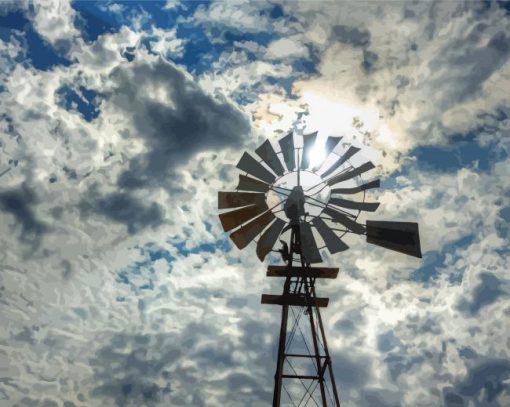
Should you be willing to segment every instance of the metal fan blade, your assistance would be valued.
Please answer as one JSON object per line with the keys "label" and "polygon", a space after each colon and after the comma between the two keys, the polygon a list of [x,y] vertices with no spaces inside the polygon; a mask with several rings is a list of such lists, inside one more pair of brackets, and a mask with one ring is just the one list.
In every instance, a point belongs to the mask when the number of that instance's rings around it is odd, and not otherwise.
{"label": "metal fan blade", "polygon": [[256,252],[259,259],[263,261],[267,254],[271,251],[279,236],[282,230],[287,223],[281,219],[277,218],[265,232],[261,236],[257,244]]}
{"label": "metal fan blade", "polygon": [[318,263],[322,262],[322,259],[319,250],[315,241],[311,227],[308,223],[304,222],[300,224],[301,250],[303,255],[307,263]]}
{"label": "metal fan blade", "polygon": [[380,186],[380,180],[377,179],[368,183],[356,187],[350,188],[336,188],[331,190],[331,193],[348,194],[354,194],[368,189],[381,187]]}
{"label": "metal fan blade", "polygon": [[329,155],[333,150],[342,138],[343,137],[335,137],[329,136],[326,141],[324,148],[324,160],[323,160],[312,168],[313,171],[317,171],[324,163],[327,159]]}
{"label": "metal fan blade", "polygon": [[327,170],[320,176],[324,179],[332,173],[337,169],[350,158],[360,150],[359,148],[352,146],[350,146],[348,150]]}
{"label": "metal fan blade", "polygon": [[225,232],[229,231],[235,228],[248,221],[269,209],[265,202],[262,204],[249,206],[229,212],[218,215],[222,224],[222,225]]}
{"label": "metal fan blade", "polygon": [[359,202],[342,199],[333,197],[329,201],[329,203],[338,206],[345,208],[373,212],[377,209],[380,203],[376,202]]}
{"label": "metal fan blade", "polygon": [[263,214],[250,222],[241,227],[230,235],[230,237],[236,246],[240,249],[242,249],[248,245],[257,235],[261,233],[264,229],[276,216],[270,211],[268,211]]}
{"label": "metal fan blade", "polygon": [[354,233],[360,234],[364,234],[365,230],[364,226],[351,219],[342,213],[330,207],[326,207],[323,212],[332,217],[332,221],[341,224]]}
{"label": "metal fan blade", "polygon": [[251,191],[262,192],[267,192],[269,189],[269,185],[263,182],[241,174],[240,176],[239,174],[239,181],[238,185],[236,189],[239,190]]}
{"label": "metal fan blade", "polygon": [[296,165],[295,162],[294,144],[293,133],[291,132],[280,140],[279,139],[279,143],[288,171],[293,171]]}
{"label": "metal fan blade", "polygon": [[365,172],[370,170],[371,169],[375,168],[374,164],[370,161],[363,164],[359,167],[357,167],[347,172],[340,174],[337,175],[333,177],[327,181],[328,185],[333,185],[338,183],[352,178]]}
{"label": "metal fan blade", "polygon": [[266,140],[263,144],[258,147],[255,151],[273,171],[276,174],[281,176],[284,173],[284,169],[280,161],[269,140]]}
{"label": "metal fan blade", "polygon": [[302,169],[306,169],[309,167],[310,157],[311,150],[312,150],[315,144],[316,139],[318,132],[314,132],[309,134],[303,135],[303,150],[301,160],[301,164],[300,168]]}
{"label": "metal fan blade", "polygon": [[237,168],[241,169],[249,174],[258,178],[268,183],[273,183],[276,178],[275,175],[265,168],[257,161],[251,156],[245,152],[237,165]]}
{"label": "metal fan blade", "polygon": [[343,138],[341,137],[337,137],[329,136],[326,141],[324,151],[325,149],[325,157],[326,157],[330,154],[340,141]]}
{"label": "metal fan blade", "polygon": [[371,221],[367,220],[366,225],[367,235],[366,242],[409,255],[420,258],[422,257],[420,244],[418,224],[411,222],[376,221]]}
{"label": "metal fan blade", "polygon": [[312,220],[312,225],[316,228],[323,239],[329,251],[333,254],[342,251],[346,250],[350,247],[342,241],[335,233],[320,217],[317,217]]}
{"label": "metal fan blade", "polygon": [[265,202],[265,193],[235,192],[218,192],[218,209],[222,209],[235,208],[250,205],[261,204]]}

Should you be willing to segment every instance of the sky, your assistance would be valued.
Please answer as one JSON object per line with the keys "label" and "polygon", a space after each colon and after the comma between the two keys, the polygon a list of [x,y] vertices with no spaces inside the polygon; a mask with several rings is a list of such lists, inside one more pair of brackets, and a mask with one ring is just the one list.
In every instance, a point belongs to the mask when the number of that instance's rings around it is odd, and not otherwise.
{"label": "sky", "polygon": [[269,281],[252,245],[240,252],[223,232],[217,216],[217,191],[235,189],[238,173],[235,167],[243,151],[252,151],[267,138],[274,141],[296,126],[319,131],[319,138],[340,134],[376,164],[382,187],[368,195],[381,203],[376,218],[420,223],[422,260],[366,244],[360,237],[349,240],[350,250],[325,258],[327,265],[340,268],[338,279],[320,283],[318,293],[331,299],[323,317],[342,406],[510,406],[510,289],[508,244],[510,213],[510,3],[501,1],[336,1],[235,1],[103,2],[2,0],[0,10],[0,405],[57,407],[100,406],[267,406],[271,403],[280,317],[279,308],[260,304],[261,293],[279,293],[282,281]]}

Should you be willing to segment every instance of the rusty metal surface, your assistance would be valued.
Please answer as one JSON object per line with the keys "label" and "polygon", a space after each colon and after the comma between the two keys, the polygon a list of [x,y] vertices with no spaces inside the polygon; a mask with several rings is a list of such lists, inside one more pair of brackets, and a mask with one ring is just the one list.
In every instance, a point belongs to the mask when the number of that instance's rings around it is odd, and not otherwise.
{"label": "rusty metal surface", "polygon": [[420,244],[418,224],[411,222],[377,221],[373,221],[367,220],[366,224],[367,230],[366,242],[409,255],[420,258],[422,257]]}
{"label": "rusty metal surface", "polygon": [[278,238],[282,230],[286,224],[286,222],[278,218],[277,218],[275,222],[262,234],[257,244],[256,252],[259,259],[262,261],[272,249]]}
{"label": "rusty metal surface", "polygon": [[218,194],[218,209],[223,209],[236,208],[251,205],[261,204],[265,203],[265,193],[235,192],[227,192],[219,191]]}
{"label": "rusty metal surface", "polygon": [[240,174],[239,176],[239,180],[238,184],[236,188],[238,190],[244,191],[263,192],[267,192],[269,189],[269,185],[263,182],[253,178]]}
{"label": "rusty metal surface", "polygon": [[311,298],[307,298],[304,296],[296,294],[273,295],[271,294],[262,294],[261,299],[262,304],[284,305],[297,306],[305,306],[310,305],[313,307],[327,307],[329,302],[329,298],[317,297]]}
{"label": "rusty metal surface", "polygon": [[236,167],[259,179],[264,181],[270,184],[274,182],[276,178],[275,175],[268,170],[254,158],[252,156],[245,152],[238,163]]}
{"label": "rusty metal surface", "polygon": [[348,200],[340,198],[333,197],[329,199],[329,204],[331,204],[345,208],[373,212],[379,207],[380,203],[378,202],[360,202]]}
{"label": "rusty metal surface", "polygon": [[265,139],[267,140],[259,146],[255,151],[264,161],[271,169],[274,173],[280,176],[284,174],[284,169],[282,164],[276,153],[273,148],[269,140]]}
{"label": "rusty metal surface", "polygon": [[312,224],[317,230],[323,239],[327,247],[331,254],[347,250],[349,246],[341,240],[329,226],[321,219],[321,218],[317,217],[312,220]]}
{"label": "rusty metal surface", "polygon": [[331,190],[331,193],[334,194],[338,193],[339,194],[353,194],[367,190],[367,189],[376,188],[380,187],[380,181],[381,180],[377,179],[370,182],[351,188],[335,188]]}
{"label": "rusty metal surface", "polygon": [[229,231],[239,226],[269,209],[265,201],[263,204],[255,205],[244,207],[240,209],[225,213],[219,215],[220,220],[223,227],[224,231]]}
{"label": "rusty metal surface", "polygon": [[330,207],[326,207],[324,210],[324,213],[332,217],[332,221],[336,222],[341,224],[351,231],[358,234],[365,234],[365,228],[363,225],[359,224],[352,219],[348,217],[342,213]]}
{"label": "rusty metal surface", "polygon": [[311,264],[316,263],[322,262],[322,258],[319,250],[316,243],[310,224],[306,223],[300,223],[300,229],[301,251],[306,261]]}
{"label": "rusty metal surface", "polygon": [[295,267],[281,266],[269,265],[267,271],[266,276],[271,277],[302,277],[321,278],[334,279],[338,276],[339,268],[318,267]]}
{"label": "rusty metal surface", "polygon": [[337,175],[328,180],[327,183],[329,185],[333,185],[346,180],[354,178],[354,177],[372,169],[375,168],[374,164],[370,161],[365,163],[360,166],[353,169],[344,173]]}
{"label": "rusty metal surface", "polygon": [[271,211],[267,211],[267,212],[256,218],[250,222],[246,224],[231,234],[230,237],[236,246],[240,249],[242,249],[248,245],[257,235],[261,233],[270,222],[274,220],[275,216]]}

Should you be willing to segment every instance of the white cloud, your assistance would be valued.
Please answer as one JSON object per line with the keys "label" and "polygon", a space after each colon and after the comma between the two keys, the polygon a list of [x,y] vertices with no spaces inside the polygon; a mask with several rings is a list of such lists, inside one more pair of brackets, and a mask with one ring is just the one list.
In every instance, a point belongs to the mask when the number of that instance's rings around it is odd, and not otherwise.
{"label": "white cloud", "polygon": [[[240,30],[244,32],[262,32],[266,30],[270,27],[270,22],[268,18],[260,15],[259,11],[265,7],[270,7],[270,3],[264,0],[260,2],[255,3],[245,0],[236,0],[228,3],[222,2],[214,2],[207,7],[199,6],[194,14],[194,21],[198,23],[202,23],[207,26],[211,25],[229,29]],[[210,40],[215,40],[214,35]],[[221,39],[215,38],[219,41]]]}
{"label": "white cloud", "polygon": [[308,51],[303,45],[296,42],[289,38],[283,38],[274,41],[269,44],[266,53],[266,57],[270,59],[299,58],[306,58],[308,55]]}
{"label": "white cloud", "polygon": [[33,2],[33,7],[29,8],[29,15],[33,23],[34,27],[41,36],[53,46],[62,51],[67,52],[75,41],[81,36],[74,24],[76,13],[68,0],[61,0],[53,1]]}
{"label": "white cloud", "polygon": [[[419,221],[425,257],[422,261],[367,245],[358,237],[349,240],[350,251],[326,260],[341,269],[337,280],[319,285],[319,293],[332,299],[323,314],[343,406],[438,405],[464,397],[466,404],[483,405],[489,395],[474,378],[488,373],[497,387],[508,360],[508,260],[505,210],[508,206],[508,120],[495,119],[494,109],[506,104],[507,66],[497,41],[506,24],[497,7],[479,15],[461,3],[384,4],[371,7],[349,4],[323,10],[311,1],[283,6],[296,20],[278,20],[275,30],[301,48],[311,42],[319,58],[318,74],[294,84],[294,98],[262,79],[268,75],[283,80],[295,75],[290,65],[293,53],[279,61],[249,59],[246,51],[262,56],[266,48],[250,42],[238,43],[236,52],[227,51],[196,81],[182,68],[163,61],[138,45],[146,34],[125,27],[115,34],[106,33],[89,45],[76,38],[68,54],[80,63],[44,72],[14,64],[0,97],[2,115],[0,163],[8,163],[9,171],[0,176],[0,302],[3,308],[0,335],[4,356],[0,394],[8,404],[143,405],[266,405],[272,393],[278,310],[260,304],[260,292],[279,293],[281,282],[267,280],[251,246],[243,250],[206,252],[225,236],[216,219],[216,192],[235,187],[237,172],[234,167],[243,145],[251,146],[292,126],[299,112],[309,112],[307,126],[345,134],[346,139],[386,153],[381,172],[404,169],[391,186],[369,195],[382,203],[376,218]],[[423,170],[405,154],[416,145],[446,145],[450,132],[474,130],[481,122],[487,126],[476,140],[500,155],[487,169],[462,168],[443,173]],[[265,4],[232,5],[216,3],[210,12],[219,26],[254,32],[267,28],[269,21],[256,15]],[[58,105],[55,92],[63,85],[82,86],[99,92],[101,114],[90,122]],[[497,69],[486,66],[486,79],[463,73],[456,57],[481,52],[491,40],[497,49],[488,54]],[[174,32],[152,29],[161,38],[152,48],[165,56],[181,54],[185,45]],[[66,31],[75,36],[66,23],[55,31],[47,27],[55,13],[41,11],[38,29],[56,44]],[[253,98],[242,107],[253,119],[253,133],[248,133],[241,114],[230,102],[243,93]],[[122,173],[144,181],[139,187],[117,185]],[[12,40],[4,59],[9,63],[24,50]],[[192,111],[176,137],[169,137],[180,118]],[[479,86],[464,99],[470,80],[478,78]],[[129,46],[136,57],[130,64],[122,54]],[[509,396],[503,391],[493,404],[505,405]],[[476,58],[468,59],[466,66],[473,67]],[[73,10],[64,9],[68,22]],[[362,68],[368,57],[373,66]],[[459,51],[447,54],[457,43]],[[196,13],[206,19],[205,9]]]}

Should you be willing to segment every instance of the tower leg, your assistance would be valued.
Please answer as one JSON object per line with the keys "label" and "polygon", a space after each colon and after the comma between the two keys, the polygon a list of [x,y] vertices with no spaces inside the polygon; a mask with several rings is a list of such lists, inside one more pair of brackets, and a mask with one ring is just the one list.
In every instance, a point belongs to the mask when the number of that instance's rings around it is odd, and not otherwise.
{"label": "tower leg", "polygon": [[[307,309],[309,316],[310,325],[315,356],[317,368],[317,373],[320,389],[322,404],[323,406],[327,406],[324,384],[324,373],[325,369],[322,368],[322,366],[320,354],[320,350],[318,346],[317,335],[313,315],[314,308],[309,303]],[[307,291],[311,288],[308,286],[308,282],[305,281],[306,292]],[[326,352],[326,356],[329,360],[329,356]],[[318,311],[318,307],[316,307],[317,313]],[[307,296],[309,293],[307,292]],[[326,359],[324,362],[326,363]]]}
{"label": "tower leg", "polygon": [[[319,327],[326,356],[326,361],[330,379],[334,398],[335,400],[335,406],[340,407],[340,403],[333,372],[331,360],[328,348],[325,334],[319,308],[316,306],[316,311],[318,323]],[[315,290],[312,286],[312,292],[315,297]]]}
{"label": "tower leg", "polygon": [[[280,405],[282,384],[283,367],[285,358],[285,349],[287,328],[288,314],[288,305],[282,305],[282,311],[281,326],[280,331],[278,352],[276,373],[275,374],[275,383],[273,399],[273,407],[279,407]],[[284,290],[284,294],[287,293],[290,285],[290,278],[287,278],[285,283]]]}
{"label": "tower leg", "polygon": [[[299,306],[304,307],[307,321],[305,331],[308,330],[313,345],[308,355],[292,353],[292,339],[288,337],[291,342],[287,344],[287,335],[289,307],[288,303],[282,302],[282,311],[280,332],[278,348],[277,365],[275,375],[275,384],[273,396],[273,407],[280,407],[282,398],[282,390],[289,379],[297,379],[306,387],[310,388],[304,381],[309,380],[316,380],[321,399],[321,405],[325,407],[329,406],[340,407],[339,399],[333,374],[332,366],[319,308],[316,302],[316,296],[314,286],[314,278],[304,277],[293,280],[287,276],[284,287],[283,297],[297,295],[305,301]],[[292,367],[295,358],[304,358],[312,358],[315,373],[311,375],[305,371],[300,371]],[[329,393],[329,386],[332,389],[331,399],[327,398],[326,389]],[[304,395],[301,400],[305,402],[304,406],[309,405]],[[294,323],[299,324],[299,319],[294,315]],[[284,364],[288,358],[290,370]],[[329,385],[325,380],[329,374]],[[297,325],[292,328],[292,336]],[[312,398],[313,389],[308,395]],[[316,406],[318,401],[314,399]],[[301,328],[298,328],[302,335]]]}

